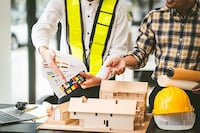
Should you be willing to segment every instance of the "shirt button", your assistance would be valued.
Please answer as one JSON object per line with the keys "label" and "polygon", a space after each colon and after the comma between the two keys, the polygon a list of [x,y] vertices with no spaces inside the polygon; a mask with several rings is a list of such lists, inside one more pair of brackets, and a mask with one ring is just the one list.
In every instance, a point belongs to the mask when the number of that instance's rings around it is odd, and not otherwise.
{"label": "shirt button", "polygon": [[180,55],[180,53],[178,51],[176,55],[178,58]]}
{"label": "shirt button", "polygon": [[91,15],[88,15],[88,19],[90,16]]}
{"label": "shirt button", "polygon": [[90,6],[93,4],[89,3],[89,7]]}
{"label": "shirt button", "polygon": [[87,32],[88,35],[91,33]]}
{"label": "shirt button", "polygon": [[183,40],[181,37],[179,41],[182,42]]}

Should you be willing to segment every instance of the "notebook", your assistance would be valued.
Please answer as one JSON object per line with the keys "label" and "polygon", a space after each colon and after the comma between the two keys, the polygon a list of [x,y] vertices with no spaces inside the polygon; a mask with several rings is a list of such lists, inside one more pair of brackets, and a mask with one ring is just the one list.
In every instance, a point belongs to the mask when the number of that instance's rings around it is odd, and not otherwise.
{"label": "notebook", "polygon": [[33,115],[28,113],[29,112],[25,112],[17,109],[18,108],[12,107],[8,107],[6,108],[1,108],[0,111],[0,124],[5,124],[9,123],[20,122],[25,121],[32,120],[37,117]]}

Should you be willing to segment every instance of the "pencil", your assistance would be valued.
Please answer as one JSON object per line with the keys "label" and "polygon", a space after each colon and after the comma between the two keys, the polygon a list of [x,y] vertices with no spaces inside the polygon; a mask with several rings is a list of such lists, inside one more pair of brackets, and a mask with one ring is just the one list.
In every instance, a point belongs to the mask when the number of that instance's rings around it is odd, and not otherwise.
{"label": "pencil", "polygon": [[43,115],[45,116],[40,116],[33,119],[33,121],[36,121],[43,118],[47,117],[47,115]]}
{"label": "pencil", "polygon": [[26,108],[24,111],[24,112],[28,112],[33,110],[37,108],[37,106],[33,106],[35,107]]}

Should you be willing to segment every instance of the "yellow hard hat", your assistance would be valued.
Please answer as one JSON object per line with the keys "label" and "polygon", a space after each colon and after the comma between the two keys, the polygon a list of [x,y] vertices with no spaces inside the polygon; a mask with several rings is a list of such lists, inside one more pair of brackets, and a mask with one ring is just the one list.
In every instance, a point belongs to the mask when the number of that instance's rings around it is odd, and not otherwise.
{"label": "yellow hard hat", "polygon": [[164,88],[159,92],[157,94],[154,101],[154,105],[153,114],[155,115],[166,114],[177,113],[186,112],[190,112],[194,111],[194,109],[191,104],[188,96],[185,91],[179,88],[175,87],[166,87],[168,88]]}

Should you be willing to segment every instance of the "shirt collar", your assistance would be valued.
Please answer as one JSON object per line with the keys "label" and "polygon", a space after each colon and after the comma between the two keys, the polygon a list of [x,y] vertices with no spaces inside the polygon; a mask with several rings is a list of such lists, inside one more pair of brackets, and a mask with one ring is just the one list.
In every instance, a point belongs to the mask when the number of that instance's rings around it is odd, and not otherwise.
{"label": "shirt collar", "polygon": [[[199,6],[197,1],[196,3],[188,13],[187,16],[196,16],[198,14]],[[175,16],[179,13],[175,10],[177,9],[171,8],[169,8],[170,12],[172,16]],[[166,5],[166,7],[167,7],[167,6]]]}
{"label": "shirt collar", "polygon": [[100,0],[96,0],[90,1],[86,0],[82,0],[80,1],[84,4],[82,5],[90,5],[90,4],[94,5],[98,5]]}
{"label": "shirt collar", "polygon": [[94,4],[99,3],[100,0],[92,0],[94,1],[83,0],[87,2],[85,3],[89,3]]}
{"label": "shirt collar", "polygon": [[190,14],[196,16],[197,15],[199,10],[199,6],[198,1],[197,1],[193,8],[192,8],[190,13],[192,13]]}

